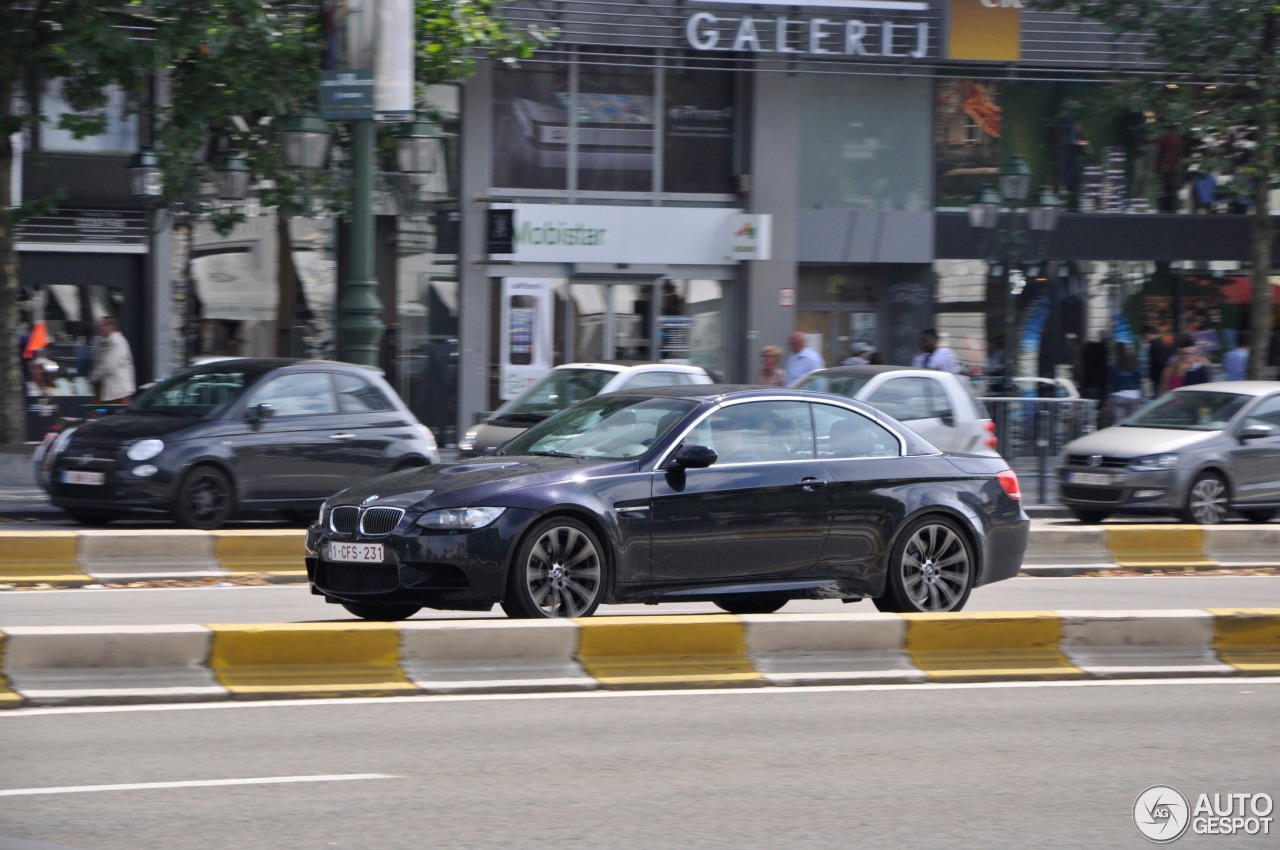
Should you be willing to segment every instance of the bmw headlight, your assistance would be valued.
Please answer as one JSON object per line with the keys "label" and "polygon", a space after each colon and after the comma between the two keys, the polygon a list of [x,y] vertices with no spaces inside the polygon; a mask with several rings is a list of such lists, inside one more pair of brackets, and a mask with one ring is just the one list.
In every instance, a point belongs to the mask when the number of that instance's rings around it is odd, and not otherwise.
{"label": "bmw headlight", "polygon": [[1177,466],[1179,458],[1178,454],[1164,453],[1136,458],[1129,463],[1130,468],[1136,471],[1158,471],[1172,469]]}
{"label": "bmw headlight", "polygon": [[462,439],[457,443],[459,451],[468,451],[472,450],[478,437],[479,432],[479,428],[472,428],[467,431]]}
{"label": "bmw headlight", "polygon": [[425,528],[449,530],[473,530],[489,525],[501,516],[505,509],[501,507],[469,507],[461,508],[434,510],[422,515],[415,524]]}
{"label": "bmw headlight", "polygon": [[128,459],[135,461],[142,461],[150,459],[161,453],[164,448],[164,442],[158,439],[145,439],[131,445],[126,452]]}
{"label": "bmw headlight", "polygon": [[323,527],[325,524],[326,517],[330,507],[328,501],[324,501],[320,507],[316,521],[316,524]]}

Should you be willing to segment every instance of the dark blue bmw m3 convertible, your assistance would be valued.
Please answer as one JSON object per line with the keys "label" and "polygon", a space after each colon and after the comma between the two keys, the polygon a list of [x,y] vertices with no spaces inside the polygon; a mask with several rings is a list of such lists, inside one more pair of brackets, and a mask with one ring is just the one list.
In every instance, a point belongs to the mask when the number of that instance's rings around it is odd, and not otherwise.
{"label": "dark blue bmw m3 convertible", "polygon": [[591,398],[533,427],[488,456],[380,476],[328,498],[308,532],[306,561],[312,591],[364,619],[406,619],[423,608],[487,610],[497,602],[512,618],[587,617],[602,603],[709,601],[732,613],[773,613],[791,599],[871,599],[882,612],[960,611],[974,588],[1016,575],[1030,534],[1016,476],[1001,457],[943,454],[905,426],[867,405],[846,398],[806,391],[712,385],[627,391]]}

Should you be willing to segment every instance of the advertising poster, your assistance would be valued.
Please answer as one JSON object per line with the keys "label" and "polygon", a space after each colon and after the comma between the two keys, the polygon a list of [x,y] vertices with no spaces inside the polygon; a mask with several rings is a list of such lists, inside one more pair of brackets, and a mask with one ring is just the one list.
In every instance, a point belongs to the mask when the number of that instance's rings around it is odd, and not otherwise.
{"label": "advertising poster", "polygon": [[502,283],[500,317],[501,334],[499,344],[500,365],[499,396],[504,401],[515,397],[551,370],[553,363],[551,338],[552,328],[552,281],[548,279],[524,278],[503,278]]}

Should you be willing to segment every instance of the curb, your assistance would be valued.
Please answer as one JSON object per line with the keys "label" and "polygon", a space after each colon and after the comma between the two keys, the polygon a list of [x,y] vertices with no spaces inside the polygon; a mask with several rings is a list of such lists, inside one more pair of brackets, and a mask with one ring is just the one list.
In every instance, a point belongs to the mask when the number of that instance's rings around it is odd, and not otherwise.
{"label": "curb", "polygon": [[27,706],[358,696],[807,685],[1273,675],[1280,674],[1280,609],[1209,609],[1119,612],[1063,611],[896,615],[889,614],[711,615],[610,618],[548,621],[198,625],[158,627],[17,627],[0,630],[0,709]]}
{"label": "curb", "polygon": [[[0,531],[0,585],[47,585],[73,587],[96,583],[202,578],[259,577],[280,582],[305,580],[304,553],[305,529],[250,529],[203,531],[170,529],[140,530],[100,530]],[[1164,524],[1126,524],[1113,526],[1033,527],[1020,573],[1033,576],[1077,576],[1118,570],[1143,571],[1280,568],[1280,527],[1247,525],[1207,526]]]}

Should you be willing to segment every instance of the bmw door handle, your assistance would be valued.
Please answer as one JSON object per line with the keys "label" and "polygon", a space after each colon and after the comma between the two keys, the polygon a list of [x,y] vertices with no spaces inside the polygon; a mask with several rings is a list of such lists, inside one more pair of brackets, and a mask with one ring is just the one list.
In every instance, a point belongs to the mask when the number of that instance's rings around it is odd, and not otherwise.
{"label": "bmw door handle", "polygon": [[824,479],[809,477],[805,477],[796,484],[807,491],[812,491],[818,488],[824,487],[829,483]]}
{"label": "bmw door handle", "polygon": [[329,439],[339,441],[348,441],[355,438],[356,435],[351,433],[339,433],[335,434],[331,434]]}

